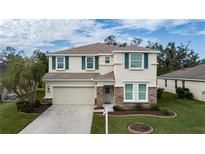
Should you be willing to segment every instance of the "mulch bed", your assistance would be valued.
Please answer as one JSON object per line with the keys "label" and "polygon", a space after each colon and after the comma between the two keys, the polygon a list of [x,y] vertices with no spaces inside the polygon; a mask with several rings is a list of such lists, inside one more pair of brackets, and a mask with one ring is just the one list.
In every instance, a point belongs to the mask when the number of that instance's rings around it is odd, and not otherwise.
{"label": "mulch bed", "polygon": [[[174,112],[170,112],[170,114],[168,115],[166,115],[162,113],[159,111],[148,110],[147,108],[147,110],[143,110],[139,111],[130,109],[126,109],[126,110],[119,111],[109,112],[109,115],[124,115],[139,114],[146,114],[144,115],[148,114],[150,115],[165,116],[174,116],[175,114]],[[99,112],[95,112],[97,113],[93,113],[96,114],[102,114]]]}
{"label": "mulch bed", "polygon": [[97,110],[98,109],[104,109],[104,107],[97,107],[93,108]]}
{"label": "mulch bed", "polygon": [[134,133],[143,133],[141,134],[150,133],[153,131],[153,128],[146,124],[140,123],[133,123],[135,124],[131,124],[128,128],[128,130]]}
{"label": "mulch bed", "polygon": [[34,108],[32,113],[35,113],[40,114],[44,112],[45,110],[51,106],[51,104],[41,104],[41,106],[37,108],[36,107]]}

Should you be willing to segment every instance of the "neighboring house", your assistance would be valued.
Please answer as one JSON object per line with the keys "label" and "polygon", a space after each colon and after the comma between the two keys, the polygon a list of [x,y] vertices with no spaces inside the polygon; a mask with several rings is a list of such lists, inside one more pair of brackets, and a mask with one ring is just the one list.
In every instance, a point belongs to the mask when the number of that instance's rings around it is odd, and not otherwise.
{"label": "neighboring house", "polygon": [[205,101],[205,64],[203,64],[190,68],[183,69],[176,71],[170,73],[164,74],[158,77],[157,84],[158,82],[158,87],[163,88],[167,91],[173,93],[177,92],[176,91],[176,87],[180,87],[189,88],[190,92],[192,92],[194,96],[194,98],[203,101]]}
{"label": "neighboring house", "polygon": [[60,51],[47,54],[49,58],[49,72],[44,77],[46,86],[45,97],[45,101],[52,101],[53,104],[95,104],[102,107],[104,103],[118,104],[127,107],[129,107],[136,103],[142,103],[146,105],[150,103],[157,103],[156,95],[157,91],[156,87],[157,71],[157,55],[160,51],[155,51],[151,49],[135,46],[119,47],[108,45],[101,43],[97,43],[89,45]]}

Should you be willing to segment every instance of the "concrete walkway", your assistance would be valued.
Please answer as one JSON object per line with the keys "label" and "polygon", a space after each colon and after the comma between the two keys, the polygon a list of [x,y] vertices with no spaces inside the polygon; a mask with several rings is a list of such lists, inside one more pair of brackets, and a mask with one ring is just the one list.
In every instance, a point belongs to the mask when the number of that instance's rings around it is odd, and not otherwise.
{"label": "concrete walkway", "polygon": [[92,121],[93,111],[94,106],[92,105],[52,105],[51,107],[47,109],[47,110],[20,132],[20,134],[88,134],[90,133]]}

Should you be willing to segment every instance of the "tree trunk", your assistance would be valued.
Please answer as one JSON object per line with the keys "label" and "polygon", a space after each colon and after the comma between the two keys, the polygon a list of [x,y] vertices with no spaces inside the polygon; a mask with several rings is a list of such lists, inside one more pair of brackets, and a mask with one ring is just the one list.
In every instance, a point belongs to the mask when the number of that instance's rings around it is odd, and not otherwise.
{"label": "tree trunk", "polygon": [[16,93],[19,98],[21,95],[17,90],[13,91]]}
{"label": "tree trunk", "polygon": [[0,85],[0,103],[3,103],[3,96],[2,95],[3,91],[3,87],[4,86]]}
{"label": "tree trunk", "polygon": [[2,95],[0,91],[0,103],[3,103]]}
{"label": "tree trunk", "polygon": [[34,103],[36,100],[36,98],[37,86],[35,86],[33,96],[34,96],[33,99]]}

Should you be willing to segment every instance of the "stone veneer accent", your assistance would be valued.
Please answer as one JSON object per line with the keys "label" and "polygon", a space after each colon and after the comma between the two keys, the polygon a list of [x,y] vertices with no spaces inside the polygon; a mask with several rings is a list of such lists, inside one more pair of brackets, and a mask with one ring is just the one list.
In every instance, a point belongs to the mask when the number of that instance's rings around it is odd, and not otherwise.
{"label": "stone veneer accent", "polygon": [[157,87],[149,87],[148,89],[148,93],[149,103],[157,103]]}
{"label": "stone veneer accent", "polygon": [[123,91],[123,87],[114,87],[114,100],[115,104],[122,105],[123,103],[124,95]]}
{"label": "stone veneer accent", "polygon": [[[115,87],[114,92],[115,104],[119,105],[126,109],[129,109],[133,107],[136,103],[123,103],[124,96],[123,87]],[[148,93],[149,103],[142,103],[142,106],[145,107],[149,107],[151,103],[157,103],[157,88],[155,87],[149,87],[148,89]]]}
{"label": "stone veneer accent", "polygon": [[104,88],[102,87],[96,87],[97,96],[96,101],[97,108],[98,107],[102,107],[104,102]]}

